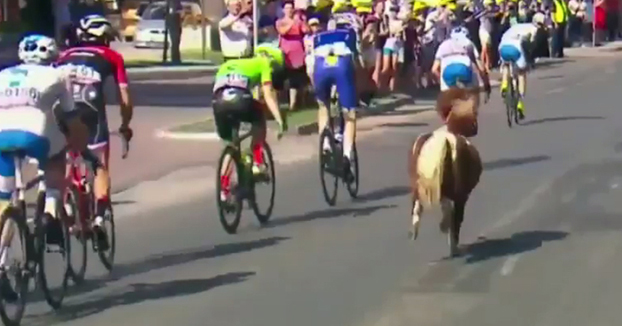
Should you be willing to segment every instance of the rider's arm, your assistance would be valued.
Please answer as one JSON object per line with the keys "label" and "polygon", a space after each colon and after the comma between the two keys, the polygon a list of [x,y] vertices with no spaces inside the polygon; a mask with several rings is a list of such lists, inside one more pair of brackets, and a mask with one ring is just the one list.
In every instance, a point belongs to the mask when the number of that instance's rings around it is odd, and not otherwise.
{"label": "rider's arm", "polygon": [[113,57],[115,70],[114,77],[116,82],[118,86],[120,102],[121,126],[124,127],[128,127],[133,115],[133,107],[129,93],[128,80],[127,74],[123,58],[120,54],[116,53]]}
{"label": "rider's arm", "polygon": [[431,71],[433,74],[435,76],[440,79],[440,75],[441,61],[440,59],[435,59],[431,69]]}
{"label": "rider's arm", "polygon": [[262,71],[261,78],[262,89],[263,97],[268,108],[279,125],[283,126],[283,122],[279,108],[278,103],[276,92],[272,85],[272,69],[269,61],[266,59],[261,63],[265,66],[260,70]]}
{"label": "rider's arm", "polygon": [[232,14],[228,14],[225,18],[221,19],[218,25],[219,28],[222,29],[226,29],[230,27],[231,27],[232,24],[239,19],[239,16],[234,15]]}

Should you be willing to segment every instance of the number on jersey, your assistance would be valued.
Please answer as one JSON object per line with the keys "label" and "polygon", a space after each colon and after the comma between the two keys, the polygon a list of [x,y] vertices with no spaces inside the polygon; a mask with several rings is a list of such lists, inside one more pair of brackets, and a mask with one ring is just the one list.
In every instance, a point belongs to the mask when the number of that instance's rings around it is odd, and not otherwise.
{"label": "number on jersey", "polygon": [[0,89],[0,108],[22,107],[27,106],[36,106],[39,100],[40,96],[40,92],[36,88],[32,87],[7,87],[9,88]]}
{"label": "number on jersey", "polygon": [[85,65],[81,65],[68,64],[60,67],[70,76],[72,80],[86,83],[90,83],[101,82],[101,74],[91,67]]}
{"label": "number on jersey", "polygon": [[239,74],[227,74],[229,75],[222,76],[217,79],[215,83],[214,90],[217,90],[227,86],[229,87],[244,88],[248,88],[249,84],[248,78]]}

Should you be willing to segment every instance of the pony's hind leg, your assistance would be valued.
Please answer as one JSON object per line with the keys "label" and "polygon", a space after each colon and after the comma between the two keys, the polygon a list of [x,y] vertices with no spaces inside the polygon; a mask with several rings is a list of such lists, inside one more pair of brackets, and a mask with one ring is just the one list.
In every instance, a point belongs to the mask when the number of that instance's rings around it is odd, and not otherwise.
{"label": "pony's hind leg", "polygon": [[453,218],[454,210],[454,206],[452,201],[446,198],[442,198],[440,205],[441,203],[442,218],[439,227],[440,227],[440,231],[444,234],[448,232],[450,230]]}
{"label": "pony's hind leg", "polygon": [[412,214],[412,224],[411,231],[409,232],[412,240],[416,240],[418,236],[420,224],[420,218],[423,211],[423,208],[418,199],[417,199],[413,201]]}

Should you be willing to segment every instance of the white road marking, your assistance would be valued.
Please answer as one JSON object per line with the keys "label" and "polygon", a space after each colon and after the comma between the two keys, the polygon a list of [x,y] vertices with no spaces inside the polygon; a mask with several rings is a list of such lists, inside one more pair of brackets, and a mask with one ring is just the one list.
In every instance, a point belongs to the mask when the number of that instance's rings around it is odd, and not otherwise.
{"label": "white road marking", "polygon": [[563,92],[566,88],[564,87],[561,87],[557,88],[547,91],[545,94],[551,94]]}
{"label": "white road marking", "polygon": [[500,272],[502,276],[507,276],[511,274],[515,267],[521,255],[522,254],[518,254],[510,256],[506,259],[502,267]]}

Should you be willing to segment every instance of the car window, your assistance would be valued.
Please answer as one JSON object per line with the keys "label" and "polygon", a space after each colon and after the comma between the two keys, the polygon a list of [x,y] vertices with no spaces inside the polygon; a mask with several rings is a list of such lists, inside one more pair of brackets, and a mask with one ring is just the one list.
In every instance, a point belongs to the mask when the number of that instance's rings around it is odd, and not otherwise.
{"label": "car window", "polygon": [[145,8],[143,14],[142,12],[141,18],[147,20],[163,20],[165,19],[166,11],[166,6],[164,5],[150,5]]}

